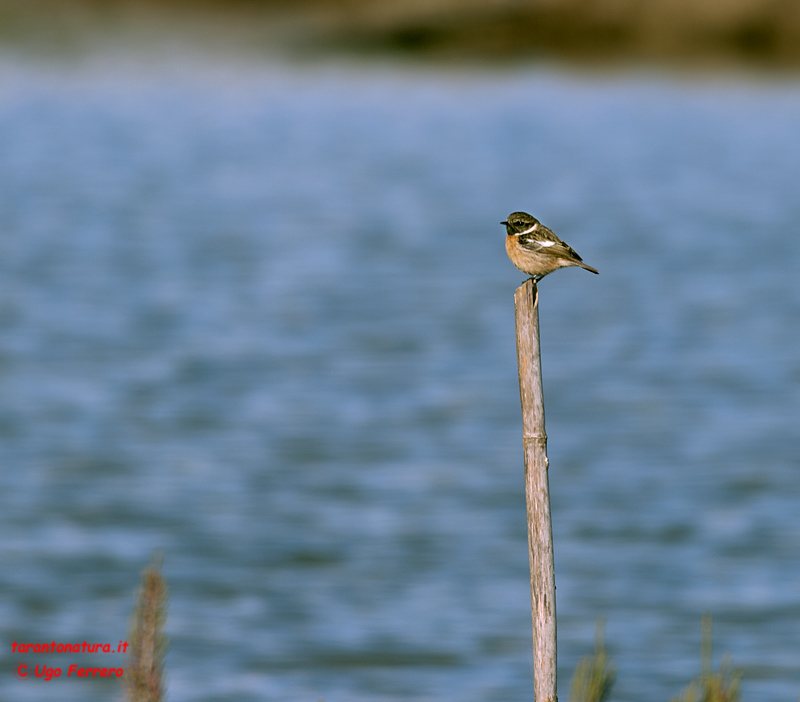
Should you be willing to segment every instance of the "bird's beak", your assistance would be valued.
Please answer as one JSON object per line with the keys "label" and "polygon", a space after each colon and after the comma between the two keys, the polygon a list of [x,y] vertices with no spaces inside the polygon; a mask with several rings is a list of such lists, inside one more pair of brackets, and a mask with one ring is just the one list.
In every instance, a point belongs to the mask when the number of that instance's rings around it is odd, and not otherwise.
{"label": "bird's beak", "polygon": [[499,223],[502,225],[506,225],[509,223],[506,221],[504,221]]}

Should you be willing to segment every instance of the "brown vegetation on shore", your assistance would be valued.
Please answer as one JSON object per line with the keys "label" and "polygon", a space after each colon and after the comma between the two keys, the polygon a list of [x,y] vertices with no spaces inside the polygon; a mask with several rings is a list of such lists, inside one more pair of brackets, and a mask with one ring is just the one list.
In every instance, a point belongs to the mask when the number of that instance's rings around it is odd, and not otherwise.
{"label": "brown vegetation on shore", "polygon": [[0,0],[0,43],[79,44],[116,34],[171,36],[234,43],[257,49],[312,53],[329,51],[395,53],[452,59],[502,60],[547,57],[581,60],[715,61],[724,60],[772,65],[800,66],[800,0],[647,0],[406,0],[402,3],[379,0],[115,0]]}
{"label": "brown vegetation on shore", "polygon": [[640,59],[671,60],[728,59],[763,62],[794,63],[800,61],[800,1],[766,2],[759,0],[706,0],[700,3],[689,0],[553,0],[441,0],[431,3],[405,3],[400,9],[379,0],[363,0],[355,3],[351,17],[338,28],[340,36],[357,44],[408,51],[473,55],[497,58],[552,56],[582,59]]}

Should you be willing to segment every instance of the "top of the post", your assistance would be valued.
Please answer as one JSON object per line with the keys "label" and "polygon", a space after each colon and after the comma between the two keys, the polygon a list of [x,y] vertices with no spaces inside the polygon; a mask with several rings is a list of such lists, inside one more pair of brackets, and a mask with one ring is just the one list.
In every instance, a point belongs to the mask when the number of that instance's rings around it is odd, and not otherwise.
{"label": "top of the post", "polygon": [[530,306],[534,309],[538,306],[538,287],[533,278],[530,278],[515,290],[515,305],[519,308],[520,303],[527,296],[531,302]]}

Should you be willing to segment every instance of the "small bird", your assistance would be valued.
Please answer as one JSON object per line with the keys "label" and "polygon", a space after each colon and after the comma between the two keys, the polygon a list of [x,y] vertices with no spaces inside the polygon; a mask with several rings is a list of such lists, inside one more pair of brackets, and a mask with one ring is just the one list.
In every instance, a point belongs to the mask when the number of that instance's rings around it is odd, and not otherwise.
{"label": "small bird", "polygon": [[507,228],[506,251],[513,264],[519,269],[533,278],[536,283],[546,275],[561,267],[579,266],[597,275],[597,270],[584,263],[579,255],[572,248],[536,219],[525,212],[514,212],[508,216],[506,221],[500,222]]}

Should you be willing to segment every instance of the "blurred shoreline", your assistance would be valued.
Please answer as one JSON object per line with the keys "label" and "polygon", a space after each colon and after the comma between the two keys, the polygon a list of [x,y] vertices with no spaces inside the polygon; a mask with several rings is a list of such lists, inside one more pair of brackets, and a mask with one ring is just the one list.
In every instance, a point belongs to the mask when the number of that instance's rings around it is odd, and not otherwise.
{"label": "blurred shoreline", "polygon": [[573,61],[583,64],[645,62],[658,64],[719,65],[737,64],[767,68],[795,68],[800,66],[800,0],[767,3],[756,0],[708,0],[702,4],[688,0],[541,0],[409,0],[403,3],[389,3],[384,0],[177,0],[157,2],[147,0],[0,0],[0,47],[50,53],[83,52],[107,46],[186,43],[211,48],[232,48],[310,58],[329,54],[397,55],[455,61],[511,61],[545,59]]}

